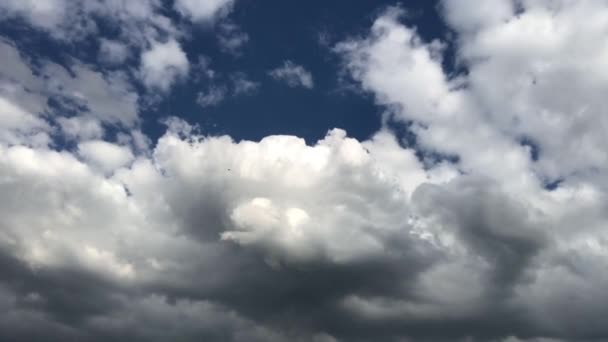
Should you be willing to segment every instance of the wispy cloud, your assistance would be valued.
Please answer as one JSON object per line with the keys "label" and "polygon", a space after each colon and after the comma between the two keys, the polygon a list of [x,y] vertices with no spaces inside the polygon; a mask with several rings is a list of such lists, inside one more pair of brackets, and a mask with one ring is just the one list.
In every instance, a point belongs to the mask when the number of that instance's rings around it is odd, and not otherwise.
{"label": "wispy cloud", "polygon": [[271,77],[278,81],[286,83],[289,87],[302,87],[312,89],[314,85],[312,74],[308,71],[302,66],[294,63],[290,60],[286,61],[280,66],[268,72]]}

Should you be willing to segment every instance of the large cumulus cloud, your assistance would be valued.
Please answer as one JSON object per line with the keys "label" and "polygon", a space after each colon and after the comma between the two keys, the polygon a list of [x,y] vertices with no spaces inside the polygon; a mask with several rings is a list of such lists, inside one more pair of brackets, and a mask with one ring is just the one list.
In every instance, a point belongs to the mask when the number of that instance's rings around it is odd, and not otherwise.
{"label": "large cumulus cloud", "polygon": [[[606,335],[607,238],[604,115],[600,101],[605,85],[602,67],[608,8],[601,2],[529,2],[493,1],[493,6],[477,8],[476,1],[443,2],[441,12],[454,32],[457,61],[467,73],[449,76],[443,69],[444,42],[422,40],[413,28],[401,23],[401,9],[391,7],[375,20],[369,35],[347,39],[334,47],[354,81],[386,108],[391,120],[404,123],[417,139],[409,148],[386,126],[366,141],[356,141],[337,128],[312,145],[295,136],[269,136],[258,142],[200,135],[196,128],[177,118],[168,118],[166,133],[152,145],[138,130],[137,95],[123,77],[79,65],[74,77],[50,62],[39,69],[53,77],[40,79],[11,42],[0,42],[0,52],[14,67],[0,70],[0,312],[0,338],[10,340],[102,340],[335,341],[464,340],[497,341],[602,340]],[[130,136],[104,142],[104,123],[126,126]],[[53,141],[58,134],[78,141],[73,149],[57,149]],[[89,108],[75,115],[60,115],[78,100]],[[4,15],[22,15],[21,5],[9,1]],[[43,99],[60,97],[66,105],[49,109]],[[91,87],[64,88],[48,80],[69,83],[65,79]],[[189,13],[193,18],[222,10],[227,2],[202,13]],[[120,115],[107,109],[106,103],[118,105]],[[185,11],[192,2],[182,1],[178,10]],[[179,64],[187,71],[187,61],[180,57]],[[49,29],[53,18],[40,23]]]}

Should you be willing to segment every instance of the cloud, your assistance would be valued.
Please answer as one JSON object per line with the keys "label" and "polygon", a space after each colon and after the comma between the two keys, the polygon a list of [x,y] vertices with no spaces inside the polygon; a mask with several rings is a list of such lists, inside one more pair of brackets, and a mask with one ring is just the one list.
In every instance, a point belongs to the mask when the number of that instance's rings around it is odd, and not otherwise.
{"label": "cloud", "polygon": [[204,22],[212,20],[218,16],[221,16],[231,9],[234,1],[232,0],[176,0],[174,6],[176,10],[184,16],[187,17],[196,22]]}
{"label": "cloud", "polygon": [[80,140],[98,139],[103,137],[104,130],[100,121],[94,118],[85,116],[77,116],[69,118],[60,117],[56,120],[61,129],[62,132],[66,138],[79,141]]}
{"label": "cloud", "polygon": [[238,56],[241,54],[241,50],[244,45],[248,43],[249,39],[249,35],[241,30],[236,24],[229,22],[222,22],[218,27],[219,32],[218,36],[218,41],[221,49],[226,52]]}
{"label": "cloud", "polygon": [[[44,59],[33,62],[8,40],[0,42],[0,248],[0,340],[23,341],[42,339],[97,341],[105,340],[336,341],[540,341],[597,340],[608,336],[605,324],[608,278],[606,185],[605,118],[603,110],[606,10],[593,2],[522,2],[519,9],[506,0],[473,12],[474,2],[442,2],[441,13],[456,35],[454,52],[466,75],[444,71],[443,55],[449,43],[425,40],[400,20],[403,10],[390,7],[375,20],[368,34],[344,40],[334,47],[353,83],[372,95],[386,112],[383,120],[405,125],[417,142],[406,146],[387,124],[363,142],[350,137],[344,130],[332,129],[316,143],[288,135],[272,135],[257,141],[236,141],[228,136],[205,136],[181,118],[166,119],[167,129],[155,142],[141,133],[137,93],[124,72],[100,70],[74,60],[69,69]],[[139,73],[144,84],[163,93],[191,72],[188,59],[175,37],[145,42]],[[198,98],[211,105],[215,99],[253,92],[257,86],[245,73],[226,76],[226,90],[218,97],[207,91]],[[270,75],[293,86],[313,87],[312,75],[288,60]],[[149,6],[133,4],[125,11],[136,17],[147,17]],[[222,79],[201,61],[211,86]],[[21,4],[9,2],[12,15],[26,16]]]}
{"label": "cloud", "polygon": [[278,81],[284,82],[290,87],[299,87],[299,86],[310,89],[314,87],[314,83],[313,81],[312,74],[301,66],[295,64],[291,61],[285,61],[282,66],[280,66],[272,70],[268,73],[271,77]]}
{"label": "cloud", "polygon": [[111,64],[118,64],[122,63],[129,57],[129,53],[128,48],[125,44],[118,41],[114,41],[106,39],[101,39],[100,49],[99,54],[99,59],[103,62]]}
{"label": "cloud", "polygon": [[69,71],[65,67],[43,59],[38,60],[35,64],[20,54],[16,47],[9,41],[0,41],[0,52],[4,62],[0,67],[0,98],[6,110],[5,118],[0,122],[6,129],[3,134],[5,142],[26,144],[31,143],[46,145],[50,143],[55,132],[54,124],[62,128],[62,132],[66,133],[68,138],[89,137],[100,137],[103,133],[103,124],[129,128],[138,124],[138,96],[124,73],[118,71],[100,72],[75,60]]}
{"label": "cloud", "polygon": [[247,94],[251,94],[255,92],[260,86],[259,82],[256,82],[248,78],[246,74],[242,72],[237,72],[230,76],[233,86],[233,91],[235,95]]}
{"label": "cloud", "polygon": [[197,103],[202,107],[216,106],[225,99],[227,95],[226,92],[227,92],[226,88],[222,87],[211,86],[206,92],[199,92],[197,98]]}
{"label": "cloud", "polygon": [[0,97],[0,141],[9,144],[26,144],[31,143],[35,145],[46,145],[51,141],[48,133],[50,129],[49,125],[41,118],[24,110],[24,109],[4,98]]}
{"label": "cloud", "polygon": [[[10,0],[0,4],[0,15],[5,18],[20,18],[30,25],[46,32],[55,39],[67,41],[79,41],[99,32],[98,21],[105,20],[117,24],[121,38],[140,44],[147,39],[153,39],[159,31],[173,31],[171,23],[167,28],[166,17],[157,13],[160,8],[160,3],[156,0],[146,0],[135,2],[120,0],[91,1],[85,0],[54,0],[42,2],[28,0],[24,1]],[[142,32],[141,27],[147,27]]]}
{"label": "cloud", "polygon": [[67,11],[67,4],[62,0],[54,0],[43,2],[42,3],[34,0],[18,1],[20,0],[10,0],[2,3],[0,14],[4,17],[15,17],[19,16],[23,17],[31,23],[45,29],[53,29],[59,26],[63,23],[63,18]]}
{"label": "cloud", "polygon": [[242,72],[236,72],[229,75],[228,79],[221,81],[211,81],[219,78],[213,70],[207,68],[205,71],[207,77],[210,82],[205,91],[200,91],[197,96],[197,103],[202,107],[216,106],[225,100],[243,95],[250,95],[254,94],[261,84],[257,82],[250,80],[246,74]]}
{"label": "cloud", "polygon": [[153,42],[149,50],[143,52],[141,56],[140,75],[143,82],[147,87],[165,92],[169,90],[174,83],[180,79],[187,77],[190,66],[186,55],[177,41],[172,40],[163,43],[159,42]]}
{"label": "cloud", "polygon": [[[128,147],[120,146],[100,140],[92,140],[79,143],[78,146],[78,154],[90,163],[92,166],[100,168],[104,172],[111,172],[126,165],[133,160],[134,156]],[[92,247],[86,251],[93,251],[92,255],[96,256],[100,254]]]}

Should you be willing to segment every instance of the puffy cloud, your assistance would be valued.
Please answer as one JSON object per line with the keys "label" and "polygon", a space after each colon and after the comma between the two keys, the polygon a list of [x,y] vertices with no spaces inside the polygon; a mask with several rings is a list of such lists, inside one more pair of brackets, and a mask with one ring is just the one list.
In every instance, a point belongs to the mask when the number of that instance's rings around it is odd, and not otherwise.
{"label": "puffy cloud", "polygon": [[[584,214],[592,222],[604,222],[601,193],[572,183],[552,192],[541,190],[524,199],[495,180],[461,175],[453,164],[441,163],[429,168],[419,161],[414,150],[402,148],[391,132],[384,129],[363,143],[336,129],[312,146],[293,136],[269,136],[258,142],[234,142],[228,137],[201,137],[184,121],[172,119],[150,156],[133,156],[127,148],[100,141],[81,142],[78,149],[79,159],[70,153],[16,146],[0,149],[1,194],[20,194],[11,201],[1,201],[2,251],[12,270],[4,279],[31,279],[22,287],[7,288],[12,314],[46,312],[41,328],[60,336],[78,333],[93,341],[96,336],[167,338],[167,333],[140,325],[129,319],[151,310],[146,320],[160,320],[173,329],[170,336],[239,339],[252,334],[262,339],[371,339],[381,333],[388,341],[399,335],[424,338],[457,338],[469,335],[499,339],[516,333],[528,336],[561,336],[563,329],[553,321],[572,319],[558,314],[534,314],[538,308],[558,304],[560,300],[539,293],[550,284],[553,294],[567,294],[571,285],[597,276],[580,266],[602,259],[602,245],[592,240],[595,230],[572,232],[567,229]],[[75,303],[51,288],[68,289],[68,279],[76,281],[78,293],[87,298],[87,305]],[[568,251],[592,243],[595,248],[573,258]],[[201,320],[226,322],[220,326],[195,324]],[[76,332],[53,326],[66,323],[79,328]],[[440,334],[435,324],[450,327]],[[575,197],[578,205],[565,211]]]}
{"label": "puffy cloud", "polygon": [[68,139],[97,138],[103,135],[104,125],[116,125],[120,127],[132,127],[138,125],[138,96],[124,73],[116,71],[110,72],[102,72],[94,70],[89,66],[76,62],[71,67],[69,71],[64,67],[50,61],[40,60],[34,64],[26,56],[22,56],[14,45],[8,41],[0,41],[0,52],[4,62],[0,67],[0,99],[5,112],[0,123],[4,142],[11,143],[46,145],[52,141],[52,136],[56,131],[54,124],[58,126]]}
{"label": "puffy cloud", "polygon": [[66,138],[74,140],[85,140],[102,138],[104,130],[99,120],[90,117],[82,116],[69,117],[71,118],[61,117],[56,120]]}
{"label": "puffy cloud", "polygon": [[[170,310],[169,323],[185,310],[200,320],[203,314],[193,310],[203,297],[256,320],[266,315],[270,321],[267,329],[256,322],[254,330],[276,336],[282,330],[280,320],[270,319],[276,314],[250,301],[256,292],[262,302],[274,296],[273,282],[286,294],[294,291],[309,294],[320,305],[329,305],[352,284],[335,284],[329,277],[316,286],[330,286],[331,292],[316,298],[316,291],[290,280],[300,272],[291,265],[319,265],[318,276],[356,277],[371,272],[397,271],[397,264],[409,259],[405,255],[418,256],[399,266],[416,273],[433,259],[431,246],[417,237],[398,236],[408,213],[401,210],[405,194],[399,194],[391,179],[374,168],[375,164],[362,144],[345,136],[343,131],[333,131],[315,146],[308,146],[299,138],[287,136],[268,137],[260,142],[233,142],[228,137],[208,138],[193,136],[187,124],[173,120],[168,133],[158,141],[152,158],[139,156],[130,167],[117,169],[130,160],[130,153],[122,147],[99,141],[78,144],[81,161],[69,153],[34,149],[21,146],[1,147],[0,156],[3,194],[19,192],[19,197],[2,203],[2,249],[15,271],[5,276],[12,280],[33,277],[33,283],[23,288],[10,288],[9,292],[20,301],[33,296],[40,304],[37,308],[51,315],[50,322],[71,322],[78,314],[80,331],[91,336],[110,328],[108,334],[128,335],[119,323],[121,315],[134,315],[138,304],[127,304],[146,299],[152,292],[179,299],[179,305],[166,306],[161,297],[159,311]],[[89,307],[66,303],[63,295],[49,289],[66,287],[69,280],[78,283],[78,293],[88,297]],[[294,337],[330,338],[323,323],[315,320],[313,331],[300,331]],[[242,267],[249,267],[253,273],[241,281],[243,293],[229,300],[230,286],[242,273]],[[393,287],[380,279],[364,286],[370,291]],[[292,304],[287,297],[273,309],[288,313]],[[424,173],[415,158],[411,156],[404,159],[412,169]],[[218,334],[218,327],[200,328],[194,335]],[[131,287],[147,289],[143,298],[129,292]],[[181,327],[180,336],[188,336],[187,328]],[[219,262],[226,266],[220,273],[216,268]],[[16,307],[31,310],[28,303]],[[147,328],[140,334],[156,334]],[[322,193],[314,194],[313,189],[325,189]],[[200,277],[213,272],[214,278]],[[377,200],[367,203],[373,193]],[[400,149],[394,140],[391,148]],[[396,246],[411,246],[402,251]],[[30,267],[38,271],[30,276]],[[98,331],[97,321],[104,326]]]}
{"label": "puffy cloud", "polygon": [[50,128],[47,122],[43,119],[34,114],[27,112],[22,108],[6,99],[0,96],[0,141],[4,143],[13,145],[18,144],[46,145],[50,142],[50,138],[48,132]]}
{"label": "puffy cloud", "polygon": [[314,87],[314,84],[312,74],[301,66],[293,63],[293,61],[286,61],[280,66],[272,70],[268,73],[271,77],[278,81],[284,82],[291,87],[299,87],[299,86],[310,89]]}
{"label": "puffy cloud", "polygon": [[233,4],[234,0],[176,0],[174,5],[175,9],[183,15],[190,18],[194,21],[202,22],[211,21],[216,17],[226,13],[226,11],[230,10]]}
{"label": "puffy cloud", "polygon": [[[605,178],[597,173],[606,167],[604,154],[596,146],[603,146],[603,116],[598,102],[604,74],[589,69],[602,70],[603,38],[600,33],[608,15],[604,6],[591,2],[521,2],[517,8],[512,1],[495,1],[483,5],[469,1],[444,1],[441,6],[444,16],[457,34],[455,44],[457,61],[468,71],[465,75],[450,75],[443,69],[442,56],[445,44],[439,41],[426,42],[411,28],[400,23],[401,8],[391,8],[374,22],[369,37],[348,39],[334,47],[344,58],[344,66],[363,89],[374,94],[377,103],[387,107],[389,116],[406,124],[415,136],[420,154],[440,153],[440,160],[453,160],[461,175],[447,185],[420,185],[413,196],[415,227],[425,227],[422,234],[441,246],[450,256],[450,262],[436,264],[420,277],[420,292],[438,301],[431,306],[358,296],[350,297],[344,304],[366,317],[412,317],[438,313],[467,317],[483,315],[487,332],[477,330],[477,334],[509,335],[494,324],[507,318],[509,329],[521,336],[540,336],[573,339],[604,334],[598,327],[596,306],[578,292],[577,280],[592,285],[583,292],[592,293],[605,281],[582,271],[586,266],[603,264],[599,256],[605,253],[601,226],[607,218],[599,213],[605,193]],[[594,322],[589,325],[560,314],[568,296],[578,296],[579,314]],[[583,250],[584,257],[585,261],[572,263],[573,250]],[[566,210],[566,201],[581,202],[581,207]],[[555,179],[561,180],[556,189],[544,187]],[[522,313],[523,321],[507,314],[513,311]],[[555,321],[571,322],[566,329]],[[466,318],[459,328],[466,331]],[[445,288],[437,284],[453,283]],[[463,271],[467,278],[457,277]]]}
{"label": "puffy cloud", "polygon": [[[48,32],[54,38],[67,41],[80,40],[99,32],[97,23],[100,18],[119,24],[121,34],[127,40],[140,42],[147,37],[154,36],[159,30],[164,31],[173,27],[166,26],[168,22],[166,17],[156,13],[160,6],[160,2],[156,0],[145,0],[136,2],[121,0],[105,0],[99,1],[77,0],[54,0],[42,2],[36,1],[11,1],[0,3],[0,15],[5,18],[21,18],[32,26]],[[139,28],[144,26],[148,29],[142,32]]]}
{"label": "puffy cloud", "polygon": [[[78,63],[69,71],[51,62],[32,63],[9,42],[0,44],[0,198],[0,311],[0,339],[133,340],[385,341],[408,340],[449,341],[545,341],[601,339],[608,335],[605,324],[608,254],[605,227],[608,220],[602,114],[599,97],[604,85],[602,36],[608,12],[594,2],[522,2],[519,9],[506,0],[471,14],[473,3],[462,0],[458,6],[443,2],[442,13],[457,35],[455,52],[468,74],[451,76],[443,68],[442,54],[447,45],[441,41],[426,42],[399,20],[400,9],[390,8],[374,22],[369,35],[346,40],[335,47],[352,79],[387,109],[387,118],[406,124],[417,142],[406,147],[387,126],[361,142],[339,129],[330,130],[324,138],[308,146],[302,138],[283,135],[268,136],[258,141],[235,141],[228,136],[202,137],[193,126],[176,118],[167,119],[167,132],[153,144],[137,127],[137,97],[123,74],[98,71]],[[155,39],[143,56],[140,72],[145,84],[164,91],[189,72],[189,61],[174,38],[161,43]],[[124,125],[115,142],[102,141],[107,124]],[[77,142],[58,150],[49,140],[58,132]],[[230,79],[234,94],[251,87],[244,74]],[[304,86],[299,74],[286,72],[280,79]],[[132,15],[148,13],[134,4]],[[559,185],[547,187],[547,181],[559,178]]]}
{"label": "puffy cloud", "polygon": [[187,76],[190,66],[186,55],[177,41],[172,40],[163,43],[159,42],[152,43],[150,49],[143,52],[141,56],[140,75],[144,84],[149,87],[158,89],[162,91],[168,91],[173,84],[178,80]]}
{"label": "puffy cloud", "polygon": [[100,168],[103,172],[112,172],[118,168],[126,165],[133,160],[133,155],[128,147],[120,146],[100,140],[95,140],[78,143],[78,154],[90,162],[90,164]]}

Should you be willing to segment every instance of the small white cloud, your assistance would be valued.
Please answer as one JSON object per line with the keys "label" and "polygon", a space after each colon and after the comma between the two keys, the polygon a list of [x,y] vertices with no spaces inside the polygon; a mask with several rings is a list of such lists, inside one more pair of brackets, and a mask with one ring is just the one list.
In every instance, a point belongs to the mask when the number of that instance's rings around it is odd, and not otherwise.
{"label": "small white cloud", "polygon": [[140,75],[145,85],[150,88],[155,88],[164,91],[168,91],[177,79],[184,78],[188,75],[189,67],[189,63],[186,55],[177,41],[172,39],[164,43],[155,42],[150,49],[142,53],[141,58]]}
{"label": "small white cloud", "polygon": [[257,82],[250,80],[247,75],[241,72],[239,72],[232,75],[231,79],[233,83],[233,92],[235,96],[243,94],[250,94],[256,91],[260,84]]}
{"label": "small white cloud", "polygon": [[314,87],[314,84],[312,74],[300,65],[295,64],[291,61],[287,60],[289,61],[285,61],[283,65],[274,69],[269,72],[269,75],[273,78],[278,81],[285,82],[288,86],[293,87],[304,87],[310,89]]}
{"label": "small white cloud", "polygon": [[184,16],[189,18],[194,21],[201,22],[211,21],[217,17],[224,15],[230,10],[234,0],[176,0],[174,6],[177,11]]}
{"label": "small white cloud", "polygon": [[210,86],[208,90],[204,92],[203,91],[199,92],[197,98],[197,102],[201,107],[205,107],[216,106],[226,98],[227,92],[226,88],[219,86]]}

